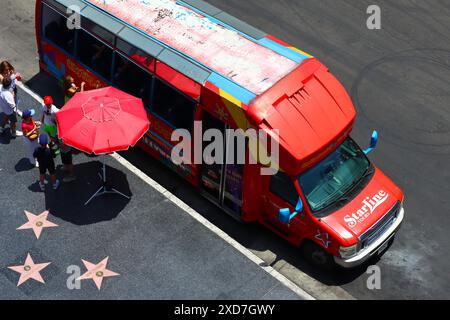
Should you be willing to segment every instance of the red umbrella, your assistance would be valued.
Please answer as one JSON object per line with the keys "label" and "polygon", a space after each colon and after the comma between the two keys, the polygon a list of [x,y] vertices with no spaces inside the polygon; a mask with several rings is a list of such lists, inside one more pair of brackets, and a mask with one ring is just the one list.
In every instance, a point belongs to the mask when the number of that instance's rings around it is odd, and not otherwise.
{"label": "red umbrella", "polygon": [[77,93],[56,115],[58,126],[58,134],[64,143],[89,154],[93,153],[97,155],[111,153],[117,151],[127,150],[130,146],[134,146],[149,129],[149,121],[142,100],[117,89],[112,87],[105,88]]}
{"label": "red umbrella", "polygon": [[[77,93],[56,115],[58,126],[58,134],[65,144],[90,154],[100,155],[128,149],[130,146],[134,146],[149,129],[149,122],[146,111],[141,100],[124,92],[112,87]],[[96,197],[108,193],[116,193],[128,198],[130,198],[108,185],[106,178],[106,167],[103,161],[102,175],[102,185],[97,191],[86,203],[87,204]]]}

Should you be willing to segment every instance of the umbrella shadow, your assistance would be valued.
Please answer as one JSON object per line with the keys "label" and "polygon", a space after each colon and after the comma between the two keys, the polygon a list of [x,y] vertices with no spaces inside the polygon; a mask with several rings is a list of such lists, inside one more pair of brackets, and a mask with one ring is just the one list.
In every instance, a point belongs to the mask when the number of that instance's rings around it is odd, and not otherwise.
{"label": "umbrella shadow", "polygon": [[[131,200],[116,194],[106,194],[96,198],[86,206],[85,203],[101,186],[101,181],[99,174],[102,164],[99,160],[75,165],[75,170],[78,180],[68,183],[61,182],[60,189],[54,191],[49,183],[46,187],[45,196],[45,204],[47,209],[53,215],[76,225],[87,225],[112,220],[118,216]],[[128,196],[132,196],[128,181],[126,176],[123,172],[111,167],[106,166],[107,178],[111,186]],[[58,168],[58,176],[62,178],[61,165]],[[35,189],[34,185],[29,188]]]}

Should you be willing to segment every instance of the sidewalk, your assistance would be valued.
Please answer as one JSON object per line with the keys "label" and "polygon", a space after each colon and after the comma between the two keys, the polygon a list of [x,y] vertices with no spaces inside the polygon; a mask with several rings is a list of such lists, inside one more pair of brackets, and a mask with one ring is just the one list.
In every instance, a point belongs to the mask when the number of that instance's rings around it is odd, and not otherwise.
{"label": "sidewalk", "polygon": [[[0,299],[301,299],[302,290],[294,286],[295,292],[286,286],[293,284],[271,269],[264,269],[241,252],[242,248],[230,245],[232,241],[223,237],[214,227],[200,223],[194,212],[187,212],[174,203],[175,199],[152,180],[141,173],[137,175],[129,170],[130,165],[118,156],[119,162],[113,157],[90,157],[80,154],[74,157],[78,178],[76,182],[62,184],[59,190],[53,191],[49,184],[45,192],[41,192],[37,183],[38,171],[27,165],[22,137],[11,141],[7,135],[0,137],[0,222]],[[109,256],[107,268],[121,275],[116,277],[105,278],[99,291],[92,280],[81,280],[81,289],[69,290],[67,268],[74,265],[81,267],[81,274],[86,271],[81,259],[96,263]],[[24,264],[28,252],[36,263],[52,262],[41,272],[45,285],[31,279],[17,288],[19,274],[6,267]],[[130,200],[113,195],[98,198],[87,207],[83,203],[98,189],[100,162],[104,159],[107,165],[107,173],[113,185],[122,192],[132,196]],[[37,214],[49,209],[48,219],[59,227],[44,228],[38,241],[32,230],[15,230],[27,221],[24,210]],[[39,111],[39,103],[21,90],[21,110],[29,106]],[[61,161],[57,158],[58,174],[62,180]]]}

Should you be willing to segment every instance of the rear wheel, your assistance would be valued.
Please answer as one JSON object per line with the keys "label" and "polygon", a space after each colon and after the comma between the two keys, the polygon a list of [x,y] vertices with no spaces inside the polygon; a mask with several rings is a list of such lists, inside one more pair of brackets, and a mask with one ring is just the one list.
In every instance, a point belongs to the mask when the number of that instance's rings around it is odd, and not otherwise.
{"label": "rear wheel", "polygon": [[312,242],[308,241],[303,244],[302,249],[303,254],[306,260],[313,265],[323,270],[330,270],[336,267],[336,263],[334,261],[333,256],[324,249],[318,245]]}

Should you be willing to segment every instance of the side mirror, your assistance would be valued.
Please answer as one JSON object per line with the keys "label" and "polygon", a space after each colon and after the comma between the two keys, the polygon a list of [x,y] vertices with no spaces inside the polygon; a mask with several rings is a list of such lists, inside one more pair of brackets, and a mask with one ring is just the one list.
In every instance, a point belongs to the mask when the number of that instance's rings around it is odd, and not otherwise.
{"label": "side mirror", "polygon": [[299,197],[298,201],[296,205],[295,211],[298,212],[302,212],[303,210],[303,203],[300,197]]}
{"label": "side mirror", "polygon": [[376,147],[378,143],[379,138],[378,133],[376,130],[374,130],[371,137],[370,145],[368,149],[364,150],[364,152],[366,155],[372,152]]}
{"label": "side mirror", "polygon": [[279,221],[283,224],[288,225],[290,222],[298,213],[303,211],[303,203],[301,199],[299,198],[295,208],[295,212],[294,212],[291,214],[290,210],[288,208],[284,208],[279,210]]}

